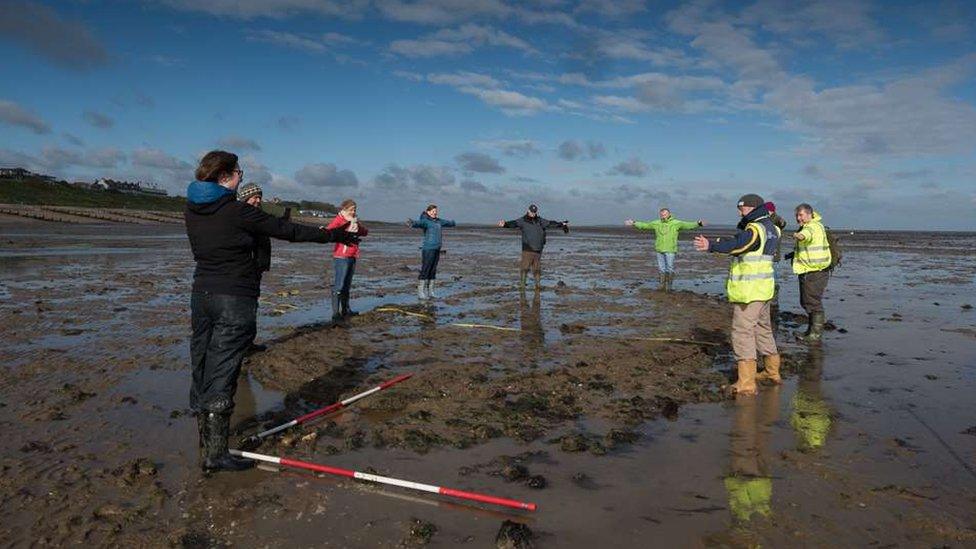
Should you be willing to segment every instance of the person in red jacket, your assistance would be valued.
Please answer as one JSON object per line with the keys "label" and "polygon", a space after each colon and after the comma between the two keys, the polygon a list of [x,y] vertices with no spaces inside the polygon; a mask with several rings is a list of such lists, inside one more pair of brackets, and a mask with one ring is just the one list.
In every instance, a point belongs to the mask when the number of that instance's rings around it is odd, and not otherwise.
{"label": "person in red jacket", "polygon": [[[359,314],[352,310],[349,304],[351,284],[356,262],[359,257],[359,245],[337,243],[334,247],[333,253],[334,263],[334,283],[332,297],[333,323],[339,323],[348,317]],[[339,211],[335,218],[328,224],[327,229],[332,229],[348,224],[346,231],[354,233],[359,237],[365,237],[368,233],[367,227],[359,221],[357,215],[357,205],[355,201],[348,199],[341,203]]]}

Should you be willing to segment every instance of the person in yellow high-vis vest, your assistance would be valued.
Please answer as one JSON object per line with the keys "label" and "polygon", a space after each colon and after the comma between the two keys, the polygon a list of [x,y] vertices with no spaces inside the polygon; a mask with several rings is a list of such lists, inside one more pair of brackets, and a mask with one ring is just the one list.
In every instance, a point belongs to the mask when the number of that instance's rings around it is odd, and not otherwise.
{"label": "person in yellow high-vis vest", "polygon": [[830,276],[831,254],[826,232],[821,216],[808,204],[804,203],[796,206],[795,213],[800,229],[792,235],[796,243],[794,252],[785,257],[792,260],[793,272],[798,275],[801,306],[808,314],[808,325],[805,333],[795,335],[799,340],[808,343],[821,341],[825,321],[825,313],[822,302],[824,293]]}
{"label": "person in yellow high-vis vest", "polygon": [[738,379],[729,389],[734,393],[745,394],[756,394],[757,369],[758,357],[762,357],[765,370],[761,379],[777,384],[781,382],[780,369],[780,358],[773,334],[770,316],[770,304],[775,292],[774,254],[780,235],[779,229],[773,222],[762,198],[754,194],[746,194],[738,201],[737,208],[741,217],[736,235],[730,239],[709,240],[703,236],[695,237],[695,248],[700,251],[728,254],[732,256],[726,287],[728,299],[733,305],[732,331],[731,335],[733,350],[737,361]]}

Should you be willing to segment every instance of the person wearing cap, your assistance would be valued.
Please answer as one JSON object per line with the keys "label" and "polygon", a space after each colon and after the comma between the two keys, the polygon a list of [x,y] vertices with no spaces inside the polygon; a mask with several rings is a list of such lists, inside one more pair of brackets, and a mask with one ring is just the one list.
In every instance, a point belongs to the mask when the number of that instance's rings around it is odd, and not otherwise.
{"label": "person wearing cap", "polygon": [[552,221],[542,218],[538,213],[538,207],[533,204],[528,207],[526,214],[520,218],[508,221],[498,221],[497,226],[503,228],[517,228],[521,231],[522,251],[519,273],[519,288],[524,290],[528,272],[532,270],[535,281],[535,290],[540,291],[541,273],[541,254],[546,243],[546,231],[550,228],[561,228],[565,234],[569,232],[569,221]]}
{"label": "person wearing cap", "polygon": [[456,227],[455,221],[440,219],[438,206],[430,203],[417,220],[407,219],[407,226],[413,228],[421,228],[424,232],[424,239],[421,247],[422,255],[422,263],[420,273],[418,277],[418,286],[417,290],[419,299],[425,301],[437,297],[434,293],[436,273],[442,246],[442,227]]}
{"label": "person wearing cap", "polygon": [[664,207],[659,210],[659,219],[650,221],[636,221],[632,219],[626,219],[625,224],[639,230],[649,230],[655,232],[655,249],[659,272],[660,289],[667,292],[671,291],[674,275],[674,263],[677,250],[678,233],[683,230],[696,229],[705,225],[704,221],[687,221],[679,220],[673,217],[669,208]]}
{"label": "person wearing cap", "polygon": [[815,211],[811,205],[803,203],[796,207],[795,214],[800,229],[791,235],[795,241],[795,251],[787,255],[785,259],[791,259],[793,272],[798,275],[801,306],[808,314],[808,325],[805,333],[794,334],[799,341],[806,343],[814,343],[821,340],[825,321],[825,313],[822,301],[830,277],[832,257],[826,231],[819,213]]}
{"label": "person wearing cap", "polygon": [[[348,317],[359,315],[352,310],[349,303],[352,279],[360,252],[358,243],[347,244],[343,243],[336,243],[333,250],[334,268],[334,282],[332,296],[333,323],[338,324]],[[357,203],[351,199],[346,199],[340,204],[338,213],[326,228],[331,229],[347,225],[347,231],[356,235],[361,238],[367,236],[368,230],[364,224],[360,222],[357,216]]]}
{"label": "person wearing cap", "polygon": [[694,246],[699,251],[732,255],[726,287],[728,298],[733,307],[732,330],[732,346],[737,361],[738,379],[729,389],[734,393],[745,395],[757,394],[757,359],[761,355],[765,370],[762,379],[775,384],[780,383],[780,357],[773,334],[770,316],[770,301],[774,298],[775,284],[773,256],[780,237],[780,230],[773,222],[762,198],[755,194],[746,194],[736,204],[741,219],[737,226],[737,232],[733,238],[710,240],[700,235],[695,237]]}

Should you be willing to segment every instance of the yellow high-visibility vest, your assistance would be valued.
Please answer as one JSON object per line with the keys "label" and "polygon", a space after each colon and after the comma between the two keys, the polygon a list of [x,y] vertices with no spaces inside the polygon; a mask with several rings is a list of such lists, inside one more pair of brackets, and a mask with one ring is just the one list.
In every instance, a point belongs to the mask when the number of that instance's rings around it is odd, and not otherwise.
{"label": "yellow high-visibility vest", "polygon": [[802,231],[806,238],[797,241],[792,264],[793,272],[798,275],[816,271],[820,271],[829,268],[831,263],[831,255],[825,228],[821,222],[819,216],[815,214],[813,219],[805,224]]}
{"label": "yellow high-visibility vest", "polygon": [[767,235],[765,226],[760,223],[752,222],[747,225],[747,230],[750,226],[757,232],[760,241],[758,249],[732,257],[726,288],[729,301],[733,303],[748,303],[758,301],[768,301],[773,298],[775,290],[775,277],[773,255],[765,254]]}

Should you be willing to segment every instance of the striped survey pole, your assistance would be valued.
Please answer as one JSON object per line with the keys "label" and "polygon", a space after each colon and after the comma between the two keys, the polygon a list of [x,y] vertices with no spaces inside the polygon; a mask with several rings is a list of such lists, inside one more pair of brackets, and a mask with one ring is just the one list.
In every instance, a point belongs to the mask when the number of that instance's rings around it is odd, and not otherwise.
{"label": "striped survey pole", "polygon": [[244,439],[241,444],[246,444],[260,441],[262,439],[295,426],[309,421],[315,418],[344,408],[356,401],[383,390],[412,377],[413,373],[403,374],[370,389],[341,401],[311,412],[280,425]]}
{"label": "striped survey pole", "polygon": [[230,453],[245,458],[290,467],[356,479],[363,481],[395,486],[462,499],[523,510],[535,511],[537,507],[535,503],[530,503],[478,493],[431,485],[350,470],[281,457],[277,457],[238,450],[230,450]]}

